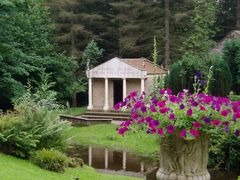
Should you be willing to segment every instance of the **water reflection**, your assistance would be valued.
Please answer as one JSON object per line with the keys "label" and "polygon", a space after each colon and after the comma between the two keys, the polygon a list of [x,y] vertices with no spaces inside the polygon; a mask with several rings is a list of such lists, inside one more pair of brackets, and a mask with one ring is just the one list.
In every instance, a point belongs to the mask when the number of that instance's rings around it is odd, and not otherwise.
{"label": "water reflection", "polygon": [[[85,163],[101,172],[114,174],[118,174],[139,177],[141,177],[147,180],[156,180],[156,173],[158,165],[155,163],[134,154],[129,153],[125,151],[116,151],[108,149],[92,147],[93,146],[86,147],[82,146],[78,146],[73,148],[69,151],[69,155],[73,157],[78,157],[83,159]],[[211,173],[211,180],[237,180],[238,175],[240,175],[240,172],[235,172],[220,171]]]}

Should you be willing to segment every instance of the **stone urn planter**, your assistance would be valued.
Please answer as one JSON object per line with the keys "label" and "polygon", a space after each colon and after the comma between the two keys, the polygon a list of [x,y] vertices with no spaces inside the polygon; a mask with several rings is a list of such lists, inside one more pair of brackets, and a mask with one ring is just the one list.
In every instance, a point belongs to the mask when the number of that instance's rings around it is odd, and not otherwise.
{"label": "stone urn planter", "polygon": [[156,175],[158,180],[210,180],[210,175],[207,169],[208,157],[208,144],[209,140],[208,135],[202,134],[197,138],[193,140],[188,141],[180,138],[179,133],[175,133],[173,136],[160,139],[160,167]]}

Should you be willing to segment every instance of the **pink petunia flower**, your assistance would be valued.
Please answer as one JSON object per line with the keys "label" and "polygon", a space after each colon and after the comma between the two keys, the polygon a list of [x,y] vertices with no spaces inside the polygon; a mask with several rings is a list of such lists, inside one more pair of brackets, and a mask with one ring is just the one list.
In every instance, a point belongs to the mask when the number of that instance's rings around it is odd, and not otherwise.
{"label": "pink petunia flower", "polygon": [[202,105],[199,106],[200,110],[205,111],[207,109]]}
{"label": "pink petunia flower", "polygon": [[174,120],[175,118],[175,114],[173,113],[171,113],[168,118],[170,119],[168,120]]}
{"label": "pink petunia flower", "polygon": [[198,129],[202,127],[201,123],[197,122],[193,122],[193,126]]}
{"label": "pink petunia flower", "polygon": [[214,120],[212,120],[212,125],[215,126],[220,126],[221,122],[220,120],[216,119]]}
{"label": "pink petunia flower", "polygon": [[165,107],[166,103],[166,100],[162,100],[164,101],[157,102],[157,105],[160,107]]}
{"label": "pink petunia flower", "polygon": [[132,115],[132,119],[135,120],[137,119],[139,115],[136,113]]}
{"label": "pink petunia flower", "polygon": [[220,115],[224,117],[228,116],[229,112],[229,110],[222,110],[220,114],[222,114]]}
{"label": "pink petunia flower", "polygon": [[170,109],[166,107],[164,107],[160,109],[160,113],[163,114],[167,113]]}
{"label": "pink petunia flower", "polygon": [[122,127],[124,128],[119,128],[118,131],[119,134],[123,136],[124,135],[127,130],[128,132],[128,128],[126,127]]}
{"label": "pink petunia flower", "polygon": [[164,130],[162,128],[158,128],[158,130],[157,131],[160,136],[163,136],[164,134]]}
{"label": "pink petunia flower", "polygon": [[180,133],[180,138],[184,138],[186,136],[187,132],[186,130],[182,130]]}
{"label": "pink petunia flower", "polygon": [[199,136],[199,132],[197,130],[193,129],[191,129],[190,132],[191,135],[195,137],[198,137]]}

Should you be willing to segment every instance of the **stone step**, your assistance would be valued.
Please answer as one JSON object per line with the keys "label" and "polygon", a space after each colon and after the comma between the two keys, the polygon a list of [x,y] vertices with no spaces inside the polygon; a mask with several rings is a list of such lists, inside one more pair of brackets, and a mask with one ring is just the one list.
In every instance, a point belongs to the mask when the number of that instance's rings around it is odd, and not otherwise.
{"label": "stone step", "polygon": [[93,119],[105,119],[120,120],[129,120],[129,116],[116,116],[110,115],[112,116],[108,115],[103,115],[89,114],[84,114],[78,117]]}
{"label": "stone step", "polygon": [[96,115],[100,115],[101,117],[101,115],[108,116],[124,116],[129,117],[129,113],[125,112],[117,111],[110,112],[98,111],[88,111],[84,114]]}
{"label": "stone step", "polygon": [[98,124],[110,124],[112,121],[112,119],[108,118],[101,119],[97,118],[91,118],[91,119],[86,117],[76,116],[60,115],[60,119],[69,121],[73,123],[73,124],[82,125]]}

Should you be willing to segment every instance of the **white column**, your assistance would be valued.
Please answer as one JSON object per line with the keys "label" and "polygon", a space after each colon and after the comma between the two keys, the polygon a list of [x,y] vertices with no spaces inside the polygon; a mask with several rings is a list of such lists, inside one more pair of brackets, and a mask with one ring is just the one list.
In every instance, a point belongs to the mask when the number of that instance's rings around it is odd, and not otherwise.
{"label": "white column", "polygon": [[105,169],[108,169],[108,149],[105,149]]}
{"label": "white column", "polygon": [[93,108],[92,99],[92,78],[89,78],[88,88],[88,92],[89,100],[88,99],[89,103],[87,109],[90,110],[94,109]]}
{"label": "white column", "polygon": [[109,109],[108,100],[108,78],[105,78],[105,101],[103,110],[106,111],[110,110]]}
{"label": "white column", "polygon": [[126,99],[127,93],[126,80],[126,78],[124,78],[123,81],[123,101],[124,99],[125,97]]}
{"label": "white column", "polygon": [[140,172],[144,172],[144,162],[141,162],[140,165]]}
{"label": "white column", "polygon": [[127,159],[126,155],[126,151],[123,151],[123,163],[122,161],[123,165],[122,163],[123,167],[123,170],[126,170],[126,157]]}
{"label": "white column", "polygon": [[89,146],[88,157],[89,158],[88,165],[91,166],[92,166],[92,146]]}
{"label": "white column", "polygon": [[144,92],[144,85],[145,87],[144,82],[144,78],[142,78],[141,81],[141,93]]}

